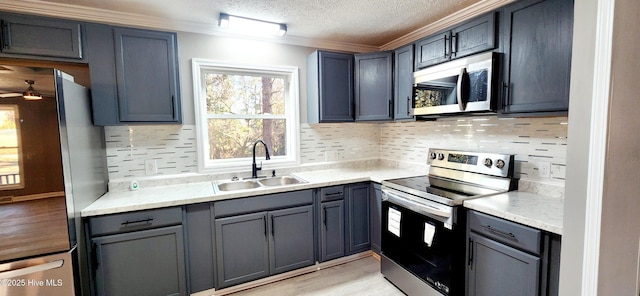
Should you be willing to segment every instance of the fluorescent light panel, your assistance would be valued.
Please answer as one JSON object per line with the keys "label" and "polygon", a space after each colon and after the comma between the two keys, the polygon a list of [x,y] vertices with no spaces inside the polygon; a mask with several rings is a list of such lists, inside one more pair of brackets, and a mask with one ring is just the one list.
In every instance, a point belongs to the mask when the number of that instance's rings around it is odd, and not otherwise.
{"label": "fluorescent light panel", "polygon": [[278,23],[269,22],[253,19],[230,15],[221,12],[219,19],[219,26],[246,34],[255,35],[270,35],[281,36],[285,35],[287,29],[286,25]]}

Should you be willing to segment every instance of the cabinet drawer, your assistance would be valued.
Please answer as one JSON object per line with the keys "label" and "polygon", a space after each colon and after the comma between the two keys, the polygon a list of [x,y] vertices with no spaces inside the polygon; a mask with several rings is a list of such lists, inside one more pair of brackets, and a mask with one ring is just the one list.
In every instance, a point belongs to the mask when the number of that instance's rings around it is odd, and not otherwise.
{"label": "cabinet drawer", "polygon": [[313,202],[313,197],[312,190],[306,190],[302,191],[298,191],[274,194],[255,197],[240,198],[231,200],[227,200],[214,203],[214,217],[221,217],[255,212],[272,210],[277,209],[312,204]]}
{"label": "cabinet drawer", "polygon": [[334,186],[330,187],[320,188],[320,200],[321,202],[328,201],[344,199],[344,190],[345,190],[344,186]]}
{"label": "cabinet drawer", "polygon": [[99,217],[90,219],[91,236],[96,236],[105,234],[125,232],[144,229],[154,228],[169,225],[176,225],[182,223],[182,207],[173,207],[154,210],[126,213]]}
{"label": "cabinet drawer", "polygon": [[541,253],[541,245],[542,233],[540,230],[518,224],[478,212],[470,211],[468,217],[468,221],[470,230],[478,233],[495,240],[517,248],[537,254]]}

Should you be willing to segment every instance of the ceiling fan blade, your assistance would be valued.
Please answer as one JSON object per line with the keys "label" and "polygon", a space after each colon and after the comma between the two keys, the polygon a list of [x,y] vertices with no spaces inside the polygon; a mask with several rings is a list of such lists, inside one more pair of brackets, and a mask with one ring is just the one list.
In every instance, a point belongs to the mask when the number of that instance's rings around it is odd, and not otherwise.
{"label": "ceiling fan blade", "polygon": [[22,97],[23,94],[21,93],[15,93],[9,92],[11,93],[0,93],[0,98],[7,98],[18,97]]}

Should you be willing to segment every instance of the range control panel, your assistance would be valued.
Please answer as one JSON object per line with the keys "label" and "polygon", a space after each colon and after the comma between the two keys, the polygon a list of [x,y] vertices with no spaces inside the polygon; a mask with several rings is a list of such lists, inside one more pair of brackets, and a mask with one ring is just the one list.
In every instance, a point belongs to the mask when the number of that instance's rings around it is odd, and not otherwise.
{"label": "range control panel", "polygon": [[427,158],[427,165],[452,169],[503,177],[512,177],[514,168],[514,155],[508,154],[502,154],[478,152],[473,152],[430,148]]}

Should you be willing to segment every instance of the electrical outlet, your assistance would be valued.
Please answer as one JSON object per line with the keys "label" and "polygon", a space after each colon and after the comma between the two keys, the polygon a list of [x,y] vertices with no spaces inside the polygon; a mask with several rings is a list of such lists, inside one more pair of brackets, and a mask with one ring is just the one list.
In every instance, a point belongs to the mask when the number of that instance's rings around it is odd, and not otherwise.
{"label": "electrical outlet", "polygon": [[148,159],[150,160],[145,160],[145,169],[146,175],[156,175],[157,173],[157,164],[155,159]]}
{"label": "electrical outlet", "polygon": [[566,167],[565,165],[557,164],[552,164],[551,167],[551,177],[557,179],[565,179],[566,173]]}
{"label": "electrical outlet", "polygon": [[549,162],[540,161],[542,162],[536,162],[535,168],[537,169],[538,177],[543,178],[550,178],[551,171],[551,167]]}

